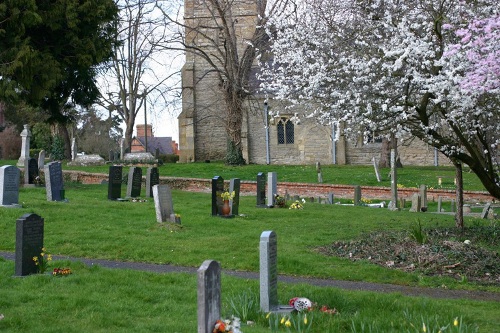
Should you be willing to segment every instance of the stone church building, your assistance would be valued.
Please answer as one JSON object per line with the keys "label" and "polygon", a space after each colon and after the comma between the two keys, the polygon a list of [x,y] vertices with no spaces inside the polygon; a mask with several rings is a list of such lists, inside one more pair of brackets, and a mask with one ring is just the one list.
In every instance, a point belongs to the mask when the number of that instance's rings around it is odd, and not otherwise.
{"label": "stone church building", "polygon": [[[251,81],[254,87],[254,94],[246,100],[242,127],[243,155],[247,163],[264,164],[313,164],[317,162],[324,164],[348,164],[367,165],[372,163],[372,158],[380,160],[382,142],[370,142],[361,136],[356,142],[345,138],[341,129],[319,124],[313,119],[298,119],[277,101],[272,99],[267,100],[268,106],[263,95],[259,95],[256,88],[258,84],[255,76],[259,67],[254,63]],[[215,160],[224,160],[227,142],[224,126],[224,102],[217,78],[213,72],[213,68],[201,57],[186,51],[184,65],[182,71],[182,111],[178,118],[179,126],[179,148],[180,162]],[[205,0],[185,0],[184,13],[186,25],[193,27],[204,26],[203,33],[196,33],[186,28],[186,45],[206,46],[207,53],[216,52],[213,42],[218,40],[218,29],[206,8]],[[398,154],[403,165],[440,165],[449,164],[449,160],[433,148],[416,139],[403,141],[398,147]],[[258,0],[233,0],[232,12],[240,50],[246,46],[244,39],[251,37],[255,29],[256,8]],[[279,111],[279,117],[266,116],[267,107],[275,112]]]}

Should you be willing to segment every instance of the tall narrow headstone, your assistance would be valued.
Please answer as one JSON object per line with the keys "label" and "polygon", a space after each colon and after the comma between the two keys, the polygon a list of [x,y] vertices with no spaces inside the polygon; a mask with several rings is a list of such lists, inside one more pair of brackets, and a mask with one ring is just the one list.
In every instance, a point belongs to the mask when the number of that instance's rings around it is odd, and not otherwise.
{"label": "tall narrow headstone", "polygon": [[482,211],[481,216],[482,219],[486,219],[488,217],[488,213],[490,209],[491,205],[491,203],[487,203],[484,207]]}
{"label": "tall narrow headstone", "polygon": [[442,197],[440,196],[438,196],[438,206],[437,211],[438,213],[442,212]]}
{"label": "tall narrow headstone", "polygon": [[321,166],[320,162],[316,162],[316,169],[317,173],[318,183],[323,183],[322,172],[321,170]]}
{"label": "tall narrow headstone", "polygon": [[33,158],[29,158],[28,161],[28,169],[27,167],[28,173],[28,184],[32,185],[36,184],[36,181],[39,176],[39,168],[38,164],[37,159]]}
{"label": "tall narrow headstone", "polygon": [[412,205],[410,209],[410,212],[420,212],[421,210],[421,201],[420,194],[416,193],[412,195]]}
{"label": "tall narrow headstone", "polygon": [[142,169],[139,167],[131,167],[129,170],[126,196],[132,198],[140,197],[142,182]]}
{"label": "tall narrow headstone", "polygon": [[450,207],[451,205],[450,210],[451,212],[455,212],[456,210],[456,203],[455,199],[452,199],[451,202]]}
{"label": "tall narrow headstone", "polygon": [[198,333],[212,333],[217,320],[220,320],[221,298],[221,268],[219,262],[212,260],[205,260],[197,271],[197,301]]}
{"label": "tall narrow headstone", "polygon": [[388,209],[393,211],[398,210],[398,199],[397,178],[397,173],[396,158],[396,154],[394,149],[391,149],[390,164],[391,162],[391,200],[389,206],[388,204]]}
{"label": "tall narrow headstone", "polygon": [[20,170],[15,166],[8,165],[0,167],[0,206],[7,207],[21,207],[18,204],[19,194]]}
{"label": "tall narrow headstone", "polygon": [[157,222],[165,222],[169,221],[172,222],[176,222],[176,220],[174,212],[172,196],[170,188],[168,185],[154,185],[152,189],[153,197],[154,199]]}
{"label": "tall narrow headstone", "polygon": [[372,159],[372,161],[374,168],[376,176],[376,178],[378,182],[381,182],[381,178],[377,162],[374,156]]}
{"label": "tall narrow headstone", "polygon": [[361,204],[361,186],[357,186],[359,185],[355,186],[354,187],[354,205],[357,206]]}
{"label": "tall narrow headstone", "polygon": [[25,214],[16,220],[16,241],[15,264],[15,276],[25,276],[31,274],[37,273],[38,269],[32,257],[38,256],[41,254],[43,246],[44,234],[44,219],[35,214]]}
{"label": "tall narrow headstone", "polygon": [[159,184],[159,172],[157,167],[150,167],[147,169],[146,182],[146,197],[153,197],[152,187]]}
{"label": "tall narrow headstone", "polygon": [[215,176],[212,180],[212,216],[216,216],[221,214],[221,209],[223,204],[223,200],[221,196],[221,195],[224,191],[224,181],[222,177],[220,176]]}
{"label": "tall narrow headstone", "polygon": [[330,204],[334,204],[334,193],[330,192],[328,195],[328,203]]}
{"label": "tall narrow headstone", "polygon": [[30,144],[31,132],[28,124],[25,124],[23,130],[20,135],[22,139],[22,142],[21,153],[16,166],[23,167],[25,166],[25,160],[29,159]]}
{"label": "tall narrow headstone", "polygon": [[427,189],[426,185],[421,185],[419,191],[419,192],[421,199],[421,207],[427,207]]}
{"label": "tall narrow headstone", "polygon": [[45,181],[46,193],[47,201],[60,201],[64,200],[64,189],[62,168],[61,163],[57,161],[48,163],[44,167]]}
{"label": "tall narrow headstone", "polygon": [[120,198],[121,198],[122,173],[122,166],[110,166],[109,168],[108,187],[108,199],[111,200],[116,200]]}
{"label": "tall narrow headstone", "polygon": [[43,170],[44,169],[45,161],[45,154],[46,156],[45,150],[41,150],[39,153],[38,160],[38,168],[39,170]]}
{"label": "tall narrow headstone", "polygon": [[268,180],[267,185],[268,183],[267,192],[267,206],[271,207],[274,206],[274,202],[275,196],[277,193],[277,173],[275,172],[269,172],[268,175]]}
{"label": "tall narrow headstone", "polygon": [[257,206],[258,208],[262,208],[266,207],[266,180],[264,174],[265,173],[259,172],[257,175]]}
{"label": "tall narrow headstone", "polygon": [[230,181],[229,187],[229,191],[231,194],[234,190],[235,195],[233,199],[230,200],[230,205],[231,209],[230,211],[230,215],[239,215],[239,209],[240,189],[240,179],[238,178],[232,178]]}
{"label": "tall narrow headstone", "polygon": [[261,235],[259,244],[260,256],[260,305],[261,311],[265,313],[272,312],[289,312],[294,308],[289,306],[280,306],[278,300],[278,291],[277,252],[277,234],[273,231],[264,231]]}

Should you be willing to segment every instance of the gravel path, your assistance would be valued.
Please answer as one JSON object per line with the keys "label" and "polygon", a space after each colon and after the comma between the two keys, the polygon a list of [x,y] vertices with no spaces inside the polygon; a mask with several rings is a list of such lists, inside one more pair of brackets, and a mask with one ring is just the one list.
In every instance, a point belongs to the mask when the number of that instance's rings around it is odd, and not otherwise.
{"label": "gravel path", "polygon": [[[393,293],[400,293],[407,296],[420,296],[443,299],[465,299],[500,302],[500,293],[480,291],[454,290],[405,286],[375,283],[348,281],[288,276],[279,275],[278,282],[293,283],[303,283],[321,287],[334,287],[347,290],[365,291]],[[97,259],[77,258],[62,256],[52,256],[56,260],[62,260],[79,261],[89,266],[96,265],[103,267],[117,269],[128,269],[161,273],[187,273],[196,274],[197,268],[193,267],[154,264],[135,262],[126,262]],[[259,274],[254,272],[249,272],[222,270],[225,274],[236,277],[248,279],[259,279]],[[0,252],[0,256],[7,260],[14,260],[15,256],[14,252]]]}

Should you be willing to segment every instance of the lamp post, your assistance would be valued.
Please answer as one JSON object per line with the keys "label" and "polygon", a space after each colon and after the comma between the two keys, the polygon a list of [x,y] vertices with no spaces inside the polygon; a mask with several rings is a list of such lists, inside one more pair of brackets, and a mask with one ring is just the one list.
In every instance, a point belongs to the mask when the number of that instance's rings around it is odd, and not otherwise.
{"label": "lamp post", "polygon": [[147,89],[145,89],[144,94],[144,108],[145,126],[145,152],[148,152],[148,141],[147,136],[148,138],[147,123],[147,110],[146,103]]}
{"label": "lamp post", "polygon": [[266,164],[269,165],[270,163],[270,156],[269,137],[269,132],[268,113],[268,104],[266,101],[264,104],[264,110],[265,128],[265,134],[266,154]]}

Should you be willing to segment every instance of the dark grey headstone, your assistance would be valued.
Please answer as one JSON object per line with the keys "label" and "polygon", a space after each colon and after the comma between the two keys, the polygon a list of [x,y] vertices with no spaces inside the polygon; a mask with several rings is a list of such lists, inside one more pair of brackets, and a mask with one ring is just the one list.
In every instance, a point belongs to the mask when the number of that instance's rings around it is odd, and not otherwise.
{"label": "dark grey headstone", "polygon": [[63,176],[61,163],[57,161],[48,163],[44,167],[45,181],[47,201],[60,201],[64,200],[64,193]]}
{"label": "dark grey headstone", "polygon": [[212,216],[215,216],[220,215],[223,202],[221,195],[224,191],[224,181],[222,177],[220,176],[215,176],[212,180]]}
{"label": "dark grey headstone", "polygon": [[240,179],[238,178],[234,178],[230,180],[229,191],[231,194],[234,190],[235,195],[234,198],[230,200],[230,204],[231,208],[230,215],[239,215],[239,209],[240,189]]}
{"label": "dark grey headstone", "polygon": [[127,195],[125,196],[132,198],[140,197],[142,182],[142,169],[139,167],[131,167],[129,170],[128,176],[127,191]]}
{"label": "dark grey headstone", "polygon": [[34,184],[36,183],[36,179],[39,175],[39,171],[38,164],[37,160],[34,158],[30,158],[28,161],[28,184]]}
{"label": "dark grey headstone", "polygon": [[44,236],[44,219],[35,214],[26,214],[16,220],[16,241],[15,264],[15,276],[25,276],[30,274],[34,274],[38,272],[38,268],[33,260],[33,257],[39,256],[42,251]]}
{"label": "dark grey headstone", "polygon": [[159,184],[159,171],[157,167],[150,167],[147,169],[146,182],[146,197],[153,197],[152,187]]}
{"label": "dark grey headstone", "polygon": [[260,172],[257,175],[257,207],[262,208],[267,207],[266,204],[266,179],[264,173]]}
{"label": "dark grey headstone", "polygon": [[361,186],[354,186],[354,205],[357,206],[361,204]]}
{"label": "dark grey headstone", "polygon": [[120,198],[121,198],[122,173],[122,166],[110,166],[109,168],[108,195],[108,199],[111,200],[116,200]]}
{"label": "dark grey headstone", "polygon": [[18,206],[19,192],[20,174],[20,170],[15,166],[8,165],[0,167],[0,206]]}
{"label": "dark grey headstone", "polygon": [[481,218],[484,219],[486,219],[488,217],[488,213],[490,209],[491,205],[491,203],[487,203],[483,209],[481,214]]}
{"label": "dark grey headstone", "polygon": [[198,323],[198,333],[212,333],[217,320],[221,319],[220,315],[221,303],[221,268],[219,262],[212,260],[205,260],[197,271],[197,299],[198,307],[197,311]]}

